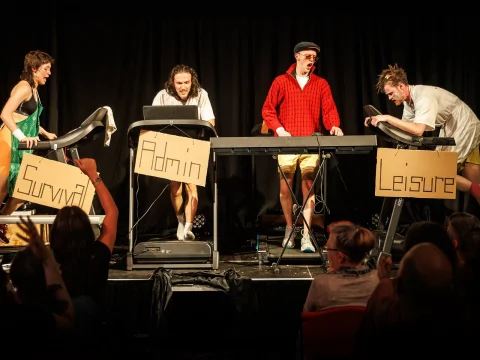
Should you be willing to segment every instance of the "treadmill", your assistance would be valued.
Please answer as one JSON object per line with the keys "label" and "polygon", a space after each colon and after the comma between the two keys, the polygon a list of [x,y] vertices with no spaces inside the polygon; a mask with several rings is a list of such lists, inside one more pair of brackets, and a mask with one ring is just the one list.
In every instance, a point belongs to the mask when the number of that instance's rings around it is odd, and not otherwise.
{"label": "treadmill", "polygon": [[[146,120],[136,121],[130,125],[127,132],[130,151],[129,201],[129,247],[127,255],[127,270],[139,269],[174,268],[184,268],[219,269],[219,257],[217,240],[214,233],[213,242],[200,240],[182,241],[176,239],[165,239],[159,240],[152,238],[148,241],[136,243],[134,234],[136,230],[134,223],[134,174],[136,153],[141,132],[146,130],[160,132],[171,135],[190,137],[201,140],[210,141],[210,137],[218,137],[215,128],[207,121],[192,119],[182,119],[168,118],[170,119]],[[175,106],[175,108],[182,108],[185,106]]]}
{"label": "treadmill", "polygon": [[[58,161],[67,164],[69,163],[67,154],[73,159],[79,159],[78,147],[83,146],[93,141],[105,133],[105,120],[107,113],[107,108],[101,107],[95,110],[90,116],[82,122],[80,126],[63,135],[51,140],[38,141],[37,145],[33,145],[30,149],[34,150],[35,153],[46,153],[45,157],[54,161]],[[89,214],[89,218],[96,237],[100,232],[100,228],[104,215],[96,215],[92,204]],[[37,224],[48,225],[52,223],[55,215],[36,215],[33,209],[29,215],[32,221]],[[19,217],[22,212],[18,211],[13,214],[0,216],[0,223],[5,224],[15,224],[19,221]],[[22,142],[18,144],[18,150],[28,150],[26,143]],[[48,227],[45,227],[46,234],[48,234]],[[6,238],[8,248],[8,240]],[[11,251],[10,247],[7,251]]]}
{"label": "treadmill", "polygon": [[[385,197],[381,209],[376,233],[379,241],[380,252],[376,249],[370,254],[374,259],[376,256],[378,262],[382,255],[391,256],[391,251],[393,247],[402,248],[404,237],[396,232],[400,220],[400,216],[405,202],[405,198],[397,198]],[[378,136],[400,149],[404,148],[413,150],[418,149],[429,150],[433,150],[438,146],[456,146],[454,138],[448,137],[431,137],[415,136],[392,125],[386,122],[381,122],[374,126],[368,127]],[[364,105],[364,113],[366,117],[371,117],[382,114],[373,105]]]}

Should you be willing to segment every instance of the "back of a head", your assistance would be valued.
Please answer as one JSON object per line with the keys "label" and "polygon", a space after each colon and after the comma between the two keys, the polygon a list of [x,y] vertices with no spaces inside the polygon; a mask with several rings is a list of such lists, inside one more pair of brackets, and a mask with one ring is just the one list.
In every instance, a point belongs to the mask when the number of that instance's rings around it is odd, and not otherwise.
{"label": "back of a head", "polygon": [[66,206],[59,211],[50,230],[50,246],[54,253],[56,260],[61,266],[62,275],[69,291],[72,296],[83,293],[85,284],[85,276],[91,251],[91,247],[95,241],[95,237],[88,215],[80,208],[76,206]]}
{"label": "back of a head", "polygon": [[404,253],[406,253],[417,244],[426,243],[430,243],[438,247],[446,256],[454,267],[456,267],[458,262],[455,247],[446,229],[441,225],[437,223],[429,221],[420,221],[412,224],[409,228],[406,234],[404,242]]}
{"label": "back of a head", "polygon": [[356,225],[346,221],[341,221],[336,223],[332,223],[329,227],[330,233],[335,233],[336,247],[348,256],[353,263],[360,263],[376,245],[376,238],[373,232],[361,226]]}
{"label": "back of a head", "polygon": [[448,228],[447,230],[452,240],[455,240],[457,243],[457,249],[463,256],[463,254],[467,255],[476,252],[477,243],[472,241],[476,236],[471,237],[472,232],[476,229],[480,229],[480,220],[475,216],[471,214],[464,212],[455,212],[449,216],[448,223]]}
{"label": "back of a head", "polygon": [[76,206],[64,206],[57,214],[50,230],[50,246],[53,251],[58,262],[63,265],[65,261],[82,255],[87,248],[95,241],[95,236],[88,216],[83,209]]}
{"label": "back of a head", "polygon": [[437,305],[444,300],[448,301],[453,293],[453,269],[451,263],[444,253],[435,245],[431,243],[425,242],[413,246],[402,258],[398,274],[399,280],[398,294],[408,303],[428,307]]}
{"label": "back of a head", "polygon": [[10,276],[12,283],[17,290],[17,293],[21,302],[25,304],[40,305],[45,302],[48,296],[44,269],[42,264],[35,256],[31,249],[28,247],[23,250],[18,252],[13,259],[10,269]]}

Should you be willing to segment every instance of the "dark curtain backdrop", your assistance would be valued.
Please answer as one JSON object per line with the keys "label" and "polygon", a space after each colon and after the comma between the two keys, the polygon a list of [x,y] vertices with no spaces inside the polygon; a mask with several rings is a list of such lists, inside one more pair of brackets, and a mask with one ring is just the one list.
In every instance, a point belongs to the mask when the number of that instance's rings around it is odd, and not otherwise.
{"label": "dark curtain backdrop", "polygon": [[[108,148],[99,140],[79,150],[81,156],[95,158],[104,181],[115,197],[120,208],[119,243],[128,243],[128,196],[129,150],[127,143],[127,130],[130,124],[142,119],[142,105],[150,105],[156,93],[162,89],[172,67],[180,62],[197,69],[202,86],[208,91],[216,117],[216,128],[220,136],[249,136],[253,126],[262,122],[261,109],[271,82],[294,62],[293,46],[300,41],[313,41],[322,48],[315,72],[329,81],[341,118],[342,128],[346,135],[363,135],[371,132],[363,126],[363,105],[372,104],[382,111],[400,115],[402,109],[388,104],[385,95],[376,93],[375,86],[378,73],[389,64],[397,63],[405,68],[412,84],[438,85],[453,92],[478,112],[479,94],[475,91],[479,79],[478,30],[475,17],[455,16],[439,19],[420,17],[408,19],[383,16],[274,17],[188,16],[175,14],[167,16],[156,10],[136,7],[134,3],[117,15],[110,11],[87,11],[79,6],[70,10],[53,2],[37,6],[48,12],[37,27],[40,13],[30,19],[32,26],[23,18],[22,25],[3,23],[3,34],[0,79],[0,103],[5,102],[21,71],[25,54],[30,50],[41,49],[51,54],[56,60],[48,84],[40,88],[40,95],[46,108],[41,119],[43,127],[61,135],[75,128],[99,106],[112,107],[117,129]],[[219,158],[219,247],[225,249],[252,236],[251,228],[258,214],[270,208],[279,207],[277,174],[272,159],[229,156]],[[364,224],[378,208],[380,202],[374,196],[375,154],[338,156],[334,164],[329,164],[327,204],[331,211],[331,219],[347,217]],[[137,183],[135,209],[137,218],[142,217],[137,226],[137,235],[161,233],[175,221],[168,197],[168,188],[152,206],[167,182],[146,177]],[[200,212],[211,212],[211,189],[201,188]]]}

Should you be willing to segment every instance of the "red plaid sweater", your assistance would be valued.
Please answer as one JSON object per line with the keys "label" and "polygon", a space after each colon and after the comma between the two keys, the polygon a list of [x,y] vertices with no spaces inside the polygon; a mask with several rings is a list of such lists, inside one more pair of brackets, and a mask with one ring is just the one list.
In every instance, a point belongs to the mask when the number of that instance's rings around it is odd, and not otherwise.
{"label": "red plaid sweater", "polygon": [[333,126],[340,127],[340,121],[337,109],[328,83],[325,79],[313,74],[314,67],[311,69],[309,81],[302,90],[295,77],[295,71],[296,64],[292,64],[286,73],[276,77],[271,86],[263,106],[262,112],[262,116],[268,128],[272,129],[277,137],[276,129],[282,127],[293,136],[309,136],[314,132],[321,132],[321,121],[328,132]]}

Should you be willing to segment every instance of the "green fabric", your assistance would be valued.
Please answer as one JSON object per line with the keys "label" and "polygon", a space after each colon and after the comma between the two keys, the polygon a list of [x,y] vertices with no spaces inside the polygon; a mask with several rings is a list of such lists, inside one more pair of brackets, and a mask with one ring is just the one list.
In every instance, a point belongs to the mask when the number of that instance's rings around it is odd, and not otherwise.
{"label": "green fabric", "polygon": [[[9,174],[8,183],[8,190],[9,196],[13,195],[15,185],[23,156],[25,152],[29,153],[33,153],[33,149],[25,150],[18,150],[19,141],[16,137],[12,135],[11,144],[11,157]],[[17,127],[23,132],[25,136],[30,137],[35,137],[39,135],[40,122],[39,119],[42,112],[43,108],[40,102],[37,102],[37,110],[26,119],[16,123]]]}

